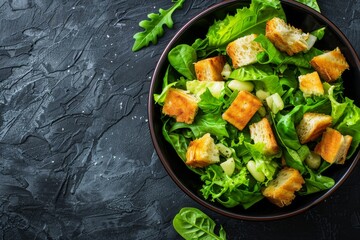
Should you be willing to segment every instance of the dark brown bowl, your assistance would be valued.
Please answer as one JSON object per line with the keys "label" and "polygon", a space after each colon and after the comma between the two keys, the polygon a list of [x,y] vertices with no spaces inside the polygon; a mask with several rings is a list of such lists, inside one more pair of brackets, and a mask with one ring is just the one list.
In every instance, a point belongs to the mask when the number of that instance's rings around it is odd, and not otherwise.
{"label": "dark brown bowl", "polygon": [[[223,19],[227,13],[234,13],[235,9],[249,5],[250,1],[243,1],[233,0],[217,4],[209,8],[192,19],[183,27],[176,34],[167,46],[159,60],[153,75],[149,95],[148,106],[149,124],[151,136],[154,146],[161,161],[166,170],[175,183],[188,195],[197,202],[211,210],[229,217],[245,220],[257,220],[259,221],[280,219],[296,215],[306,210],[324,200],[339,188],[351,173],[359,160],[360,154],[358,149],[351,159],[347,160],[346,164],[330,168],[326,171],[326,175],[333,178],[336,183],[331,189],[306,196],[298,196],[289,207],[279,208],[265,200],[260,201],[250,208],[246,210],[240,206],[233,208],[227,208],[218,203],[204,200],[198,192],[201,187],[202,183],[199,176],[190,171],[173,149],[171,145],[167,143],[162,134],[161,110],[159,106],[154,103],[153,94],[161,92],[162,80],[168,64],[167,56],[169,51],[175,46],[181,43],[193,43],[196,38],[202,38],[206,35],[208,27],[213,24],[215,19]],[[345,95],[354,100],[356,105],[360,106],[360,81],[353,81],[360,79],[360,63],[359,58],[348,40],[340,30],[328,19],[316,11],[295,1],[283,0],[282,5],[287,17],[288,22],[297,27],[302,29],[306,32],[325,26],[327,27],[326,33],[323,39],[317,43],[316,47],[325,50],[331,50],[338,46],[346,58],[350,66],[350,70],[345,71],[343,75],[345,90]]]}

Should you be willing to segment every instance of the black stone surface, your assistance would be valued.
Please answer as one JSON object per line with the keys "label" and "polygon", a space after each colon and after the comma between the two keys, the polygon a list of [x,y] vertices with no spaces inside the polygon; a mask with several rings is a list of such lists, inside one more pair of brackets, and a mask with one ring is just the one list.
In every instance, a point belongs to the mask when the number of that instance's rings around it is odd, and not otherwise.
{"label": "black stone surface", "polygon": [[[196,207],[202,210],[225,228],[229,239],[357,239],[360,235],[360,168],[356,167],[349,179],[329,198],[303,214],[288,219],[271,222],[252,222],[229,219],[203,208],[183,193],[172,181],[163,168],[153,148],[149,133],[146,107],[150,80],[157,61],[166,45],[177,30],[198,13],[219,1],[203,0],[186,1],[183,8],[174,14],[174,29],[166,29],[165,34],[157,44],[133,53],[131,49],[133,42],[132,35],[142,30],[138,25],[139,21],[147,18],[147,14],[172,5],[171,1],[119,0],[77,0],[0,0],[0,239],[181,239],[172,226],[172,218],[183,207]],[[337,25],[352,43],[356,51],[360,54],[360,0],[318,0],[322,13]]]}

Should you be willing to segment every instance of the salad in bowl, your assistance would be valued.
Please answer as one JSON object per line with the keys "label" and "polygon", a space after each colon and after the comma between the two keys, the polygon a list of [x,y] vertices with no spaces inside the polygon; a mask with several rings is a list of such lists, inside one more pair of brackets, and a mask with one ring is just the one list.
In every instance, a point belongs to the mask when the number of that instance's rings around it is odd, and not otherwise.
{"label": "salad in bowl", "polygon": [[[162,83],[152,86],[150,105],[159,112],[150,114],[153,118],[157,117],[157,127],[150,125],[153,130],[158,129],[170,150],[176,158],[166,159],[169,163],[165,168],[173,173],[175,181],[179,183],[176,171],[181,171],[181,175],[188,175],[190,180],[184,180],[191,189],[190,194],[198,200],[213,203],[223,209],[236,209],[240,211],[249,211],[266,201],[274,208],[286,209],[296,204],[297,200],[312,195],[320,196],[336,186],[344,173],[349,174],[349,165],[354,166],[358,160],[357,151],[360,140],[360,110],[353,98],[354,93],[346,93],[348,77],[356,70],[359,76],[359,63],[356,54],[351,55],[340,40],[327,44],[322,42],[333,34],[323,17],[315,22],[316,11],[306,8],[315,24],[294,21],[296,16],[288,14],[298,9],[300,5],[276,0],[253,0],[250,2],[225,3],[230,12],[212,15],[217,16],[212,22],[206,13],[193,21],[205,18],[208,26],[203,34],[198,34],[190,39],[176,35],[164,53],[160,62],[162,70],[155,71],[154,80]],[[160,153],[160,159],[165,158],[165,154]],[[179,34],[190,30],[185,28]],[[356,59],[348,59],[349,55]]]}

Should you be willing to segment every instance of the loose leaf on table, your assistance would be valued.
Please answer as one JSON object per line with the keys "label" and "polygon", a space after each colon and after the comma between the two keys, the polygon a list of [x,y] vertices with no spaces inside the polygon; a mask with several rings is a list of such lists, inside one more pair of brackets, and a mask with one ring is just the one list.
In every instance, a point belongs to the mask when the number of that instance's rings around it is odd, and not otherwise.
{"label": "loose leaf on table", "polygon": [[173,1],[174,3],[172,7],[166,10],[159,8],[159,14],[154,13],[150,13],[147,17],[151,20],[144,20],[139,23],[140,27],[144,28],[144,31],[136,33],[133,37],[136,40],[132,48],[132,51],[137,51],[144,47],[148,46],[151,42],[156,45],[158,37],[161,37],[164,33],[163,25],[165,25],[169,28],[173,27],[172,15],[175,10],[181,8],[185,0],[180,0],[176,1]]}
{"label": "loose leaf on table", "polygon": [[181,209],[179,213],[174,217],[173,222],[173,226],[176,231],[185,239],[207,239],[222,240],[226,239],[226,233],[222,226],[220,226],[219,235],[216,234],[215,231],[216,224],[211,218],[201,211],[199,209],[186,207]]}

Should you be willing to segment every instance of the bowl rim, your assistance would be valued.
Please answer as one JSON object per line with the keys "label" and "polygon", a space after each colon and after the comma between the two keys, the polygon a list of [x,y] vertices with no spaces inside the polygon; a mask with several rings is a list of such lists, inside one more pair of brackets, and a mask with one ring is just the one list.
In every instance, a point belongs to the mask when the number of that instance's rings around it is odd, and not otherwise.
{"label": "bowl rim", "polygon": [[[157,154],[161,162],[167,173],[179,188],[197,203],[219,214],[232,218],[240,220],[257,221],[263,221],[278,220],[294,216],[304,212],[323,201],[336,191],[347,179],[358,163],[360,156],[360,151],[358,151],[349,167],[336,183],[322,195],[305,206],[287,213],[275,214],[264,216],[252,216],[244,214],[239,214],[231,212],[231,207],[229,210],[221,209],[213,205],[209,202],[199,197],[184,186],[180,180],[172,170],[161,149],[162,148],[157,141],[153,123],[155,102],[153,98],[154,92],[154,88],[157,77],[160,73],[161,67],[167,59],[167,55],[172,48],[174,44],[180,37],[192,24],[206,15],[210,14],[218,8],[232,3],[239,2],[239,0],[226,0],[219,3],[214,4],[203,11],[197,14],[183,25],[175,34],[167,44],[160,57],[157,63],[151,79],[150,89],[148,97],[148,124],[152,141]],[[360,61],[357,53],[348,39],[340,29],[330,20],[319,12],[301,3],[291,0],[280,0],[282,5],[284,3],[299,8],[304,8],[308,13],[325,22],[342,40],[350,52],[350,55],[354,56],[356,64],[360,70]],[[251,0],[240,0],[249,3]]]}

